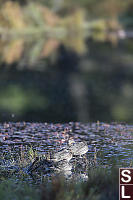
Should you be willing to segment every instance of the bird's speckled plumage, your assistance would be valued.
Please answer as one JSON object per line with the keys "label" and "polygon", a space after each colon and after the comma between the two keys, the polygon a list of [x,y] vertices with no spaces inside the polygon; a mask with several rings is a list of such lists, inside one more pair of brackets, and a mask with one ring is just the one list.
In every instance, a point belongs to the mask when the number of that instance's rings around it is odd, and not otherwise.
{"label": "bird's speckled plumage", "polygon": [[58,171],[70,171],[72,168],[72,164],[66,161],[66,160],[62,160],[60,161],[55,164],[55,168],[54,169]]}
{"label": "bird's speckled plumage", "polygon": [[72,153],[70,151],[66,149],[63,149],[59,151],[54,154],[52,160],[55,162],[62,161],[60,160],[65,160],[69,161],[72,157]]}
{"label": "bird's speckled plumage", "polygon": [[70,152],[74,155],[80,155],[80,156],[86,153],[87,153],[88,149],[88,146],[86,142],[85,141],[83,142],[75,142],[75,141],[71,139],[71,140],[68,141],[69,148]]}

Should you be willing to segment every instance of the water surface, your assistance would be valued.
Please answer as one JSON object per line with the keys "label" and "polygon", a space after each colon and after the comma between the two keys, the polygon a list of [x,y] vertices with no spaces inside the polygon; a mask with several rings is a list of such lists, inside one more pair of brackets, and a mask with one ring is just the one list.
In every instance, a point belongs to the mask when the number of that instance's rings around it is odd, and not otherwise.
{"label": "water surface", "polygon": [[[46,155],[51,154],[63,148],[66,148],[69,138],[73,137],[75,141],[86,141],[88,145],[89,149],[86,155],[85,159],[78,156],[71,161],[73,165],[76,162],[81,164],[80,168],[73,168],[70,173],[65,175],[70,177],[75,175],[80,176],[87,177],[88,169],[94,167],[98,167],[109,168],[113,166],[120,167],[131,167],[133,163],[133,127],[132,125],[112,123],[111,124],[103,123],[77,123],[72,122],[64,124],[42,123],[27,123],[8,123],[0,124],[0,165],[0,171],[2,176],[7,177],[12,176],[14,172],[19,179],[22,175],[19,171],[23,171],[23,176],[27,179],[33,180],[26,172],[27,167],[34,161],[29,153],[31,146],[36,155],[42,156]],[[56,174],[39,170],[40,181],[42,176],[46,178]],[[34,176],[36,176],[38,172],[34,172]],[[9,174],[3,171],[10,172]]]}

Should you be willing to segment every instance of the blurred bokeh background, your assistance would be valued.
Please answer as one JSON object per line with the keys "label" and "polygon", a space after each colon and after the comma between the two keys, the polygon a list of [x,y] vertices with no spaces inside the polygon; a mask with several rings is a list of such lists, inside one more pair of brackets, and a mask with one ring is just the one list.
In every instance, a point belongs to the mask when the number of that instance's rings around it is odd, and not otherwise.
{"label": "blurred bokeh background", "polygon": [[85,122],[100,121],[109,122],[113,121],[133,123],[133,2],[129,0],[124,1],[120,0],[60,0],[40,0],[36,1],[30,0],[17,0],[12,1],[0,0],[0,122],[9,121],[20,121],[59,122],[78,121]]}

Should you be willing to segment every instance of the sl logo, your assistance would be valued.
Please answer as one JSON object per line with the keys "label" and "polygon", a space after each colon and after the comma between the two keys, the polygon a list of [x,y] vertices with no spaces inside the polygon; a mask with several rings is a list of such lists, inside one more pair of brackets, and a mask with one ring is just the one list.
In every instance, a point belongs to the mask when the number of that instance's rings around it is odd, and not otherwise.
{"label": "sl logo", "polygon": [[133,168],[120,168],[119,171],[119,200],[133,200]]}

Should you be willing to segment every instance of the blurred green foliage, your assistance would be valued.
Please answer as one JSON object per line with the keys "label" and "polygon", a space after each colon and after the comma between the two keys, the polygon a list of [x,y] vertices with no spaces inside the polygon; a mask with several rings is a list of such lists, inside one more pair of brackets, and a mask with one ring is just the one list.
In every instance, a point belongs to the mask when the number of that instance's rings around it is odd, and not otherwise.
{"label": "blurred green foliage", "polygon": [[[0,48],[0,59],[3,67],[4,62],[8,67],[14,65],[18,71],[13,77],[15,81],[18,72],[24,77],[22,69],[27,69],[26,73],[33,72],[33,77],[25,78],[27,82],[32,82],[33,87],[27,88],[27,85],[24,89],[21,83],[18,87],[19,80],[11,85],[4,88],[0,87],[1,93],[0,98],[1,112],[6,112],[15,113],[20,116],[20,119],[30,118],[34,114],[35,119],[41,119],[57,121],[84,120],[123,120],[130,122],[132,121],[131,103],[133,97],[128,94],[131,93],[132,67],[132,59],[133,47],[132,40],[127,38],[125,41],[119,40],[118,30],[132,29],[132,0],[125,1],[89,0],[78,1],[73,0],[64,1],[56,0],[35,2],[31,0],[28,0],[19,5],[19,1],[1,1],[0,14],[0,29],[1,33]],[[84,88],[84,94],[79,95],[70,90],[70,86],[76,89],[76,83],[80,88]],[[36,74],[42,72],[39,76],[39,86],[34,90],[36,79]],[[13,72],[6,71],[10,80]],[[115,74],[118,88],[113,81]],[[1,74],[1,82],[3,85],[2,74]],[[27,112],[31,114],[27,118]],[[47,73],[49,79],[45,78]],[[107,75],[109,79],[104,79]],[[76,76],[72,73],[77,72]],[[121,72],[123,77],[121,80]],[[62,73],[64,78],[62,79]]]}
{"label": "blurred green foliage", "polygon": [[[20,87],[16,85],[9,85],[9,87],[5,88],[4,89],[2,93],[1,91],[0,98],[0,105],[1,109],[5,109],[9,111],[10,112],[14,112],[14,114],[24,113],[27,109],[41,109],[39,108],[47,106],[47,100],[40,94],[36,91],[37,92],[30,90],[25,90]],[[32,105],[31,103],[32,101]]]}
{"label": "blurred green foliage", "polygon": [[[131,124],[133,117],[132,107],[133,97],[133,91],[132,87],[133,73],[132,62],[133,64],[132,54],[132,50],[128,48],[128,43],[126,40],[115,47],[108,43],[95,42],[89,41],[87,45],[87,53],[80,56],[68,48],[60,47],[57,52],[58,58],[54,55],[45,59],[39,60],[31,65],[25,60],[27,65],[20,66],[22,60],[11,65],[6,65],[1,69],[0,78],[0,105],[1,121],[5,121],[10,119],[8,114],[15,113],[15,120],[38,121],[60,122],[77,121],[97,121],[97,120],[110,122],[111,121],[125,121]],[[8,115],[3,116],[2,112]]]}

